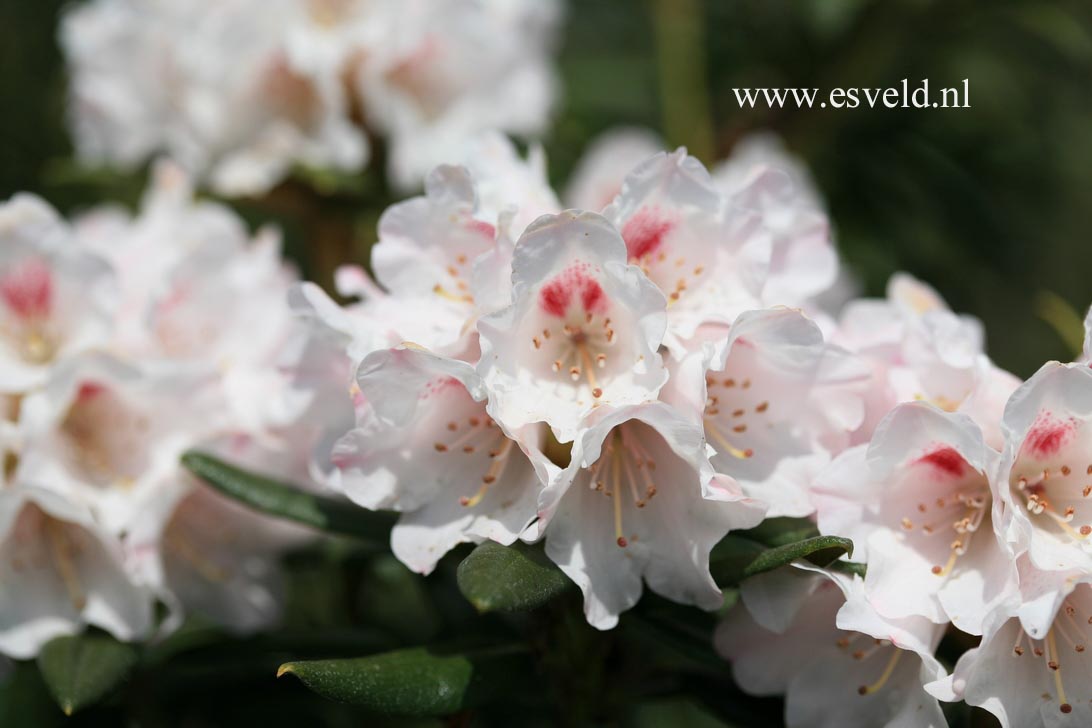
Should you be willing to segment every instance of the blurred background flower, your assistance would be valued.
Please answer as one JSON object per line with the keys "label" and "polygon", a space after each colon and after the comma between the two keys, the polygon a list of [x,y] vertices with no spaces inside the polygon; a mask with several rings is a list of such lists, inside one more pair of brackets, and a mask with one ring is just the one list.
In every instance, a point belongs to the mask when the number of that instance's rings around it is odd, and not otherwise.
{"label": "blurred background flower", "polygon": [[[559,61],[563,92],[552,132],[545,138],[551,182],[563,188],[582,152],[598,133],[619,124],[651,127],[670,145],[684,144],[709,166],[728,154],[735,142],[753,129],[773,129],[806,162],[829,206],[840,249],[868,295],[880,294],[889,275],[900,268],[932,282],[953,306],[984,319],[990,351],[1001,366],[1026,376],[1046,358],[1069,358],[1070,350],[1053,328],[1070,325],[1070,312],[1087,306],[1092,210],[1084,198],[1092,184],[1092,6],[1073,0],[944,3],[939,0],[841,0],[802,4],[781,0],[741,0],[725,3],[697,0],[654,0],[638,5],[620,0],[584,0],[567,10]],[[25,189],[44,195],[67,212],[111,196],[135,202],[143,181],[133,176],[75,166],[64,110],[68,81],[56,34],[62,1],[0,5],[0,153],[0,198]],[[289,254],[324,285],[339,259],[365,260],[377,215],[396,196],[380,170],[388,152],[381,141],[365,174],[301,171],[263,197],[235,203],[252,221],[275,219],[287,228]],[[737,87],[888,87],[905,78],[950,87],[969,77],[971,109],[740,109],[731,90]]]}

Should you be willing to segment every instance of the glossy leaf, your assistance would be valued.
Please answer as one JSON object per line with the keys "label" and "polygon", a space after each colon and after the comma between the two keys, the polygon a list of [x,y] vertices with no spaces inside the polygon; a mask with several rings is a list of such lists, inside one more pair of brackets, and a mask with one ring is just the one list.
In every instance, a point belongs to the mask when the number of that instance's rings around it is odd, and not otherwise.
{"label": "glossy leaf", "polygon": [[393,514],[382,512],[372,512],[348,502],[316,495],[284,483],[246,471],[212,456],[197,452],[188,452],[181,457],[183,465],[218,491],[258,511],[280,518],[297,522],[325,532],[351,536],[385,546],[388,542],[390,529],[395,519]]}
{"label": "glossy leaf", "polygon": [[724,586],[736,584],[746,578],[778,568],[799,559],[805,559],[819,566],[828,566],[844,554],[851,555],[853,547],[852,540],[834,536],[817,536],[767,549],[758,542],[730,533],[714,549],[711,555],[710,568],[718,584]]}
{"label": "glossy leaf", "polygon": [[53,697],[66,715],[70,715],[98,701],[126,679],[137,661],[136,649],[105,635],[80,635],[56,638],[44,646],[37,661],[42,675]]}
{"label": "glossy leaf", "polygon": [[462,653],[447,653],[428,648],[410,648],[367,657],[350,659],[288,662],[279,668],[278,677],[288,674],[294,675],[313,691],[328,699],[359,705],[377,712],[390,715],[421,717],[448,715],[479,704],[506,690],[512,676],[526,669],[519,661],[523,649],[506,647]]}
{"label": "glossy leaf", "polygon": [[760,543],[768,547],[775,547],[797,542],[820,535],[816,525],[812,520],[805,518],[780,517],[766,518],[762,523],[751,529],[736,534]]}
{"label": "glossy leaf", "polygon": [[546,556],[541,547],[517,543],[509,548],[493,542],[485,542],[477,547],[458,567],[457,578],[460,590],[479,612],[532,610],[539,607],[571,588],[573,584]]}

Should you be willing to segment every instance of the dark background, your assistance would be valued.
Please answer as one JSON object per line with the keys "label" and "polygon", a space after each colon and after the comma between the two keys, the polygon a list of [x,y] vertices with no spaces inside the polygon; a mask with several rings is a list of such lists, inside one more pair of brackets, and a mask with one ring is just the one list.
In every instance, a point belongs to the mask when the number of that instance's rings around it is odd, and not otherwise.
{"label": "dark background", "polygon": [[[1070,348],[1044,319],[1044,304],[1054,294],[1082,315],[1092,298],[1088,236],[1092,215],[1092,5],[1082,0],[1044,2],[933,0],[742,0],[715,2],[696,0],[579,0],[570,4],[559,60],[566,94],[546,146],[554,182],[562,184],[589,138],[614,124],[643,124],[663,133],[671,145],[685,143],[708,164],[725,155],[743,132],[772,127],[808,162],[828,203],[846,263],[861,277],[866,294],[880,294],[891,272],[904,269],[934,284],[954,307],[985,320],[991,354],[1002,365],[1025,377],[1050,358],[1069,358]],[[66,212],[107,199],[136,201],[142,182],[125,176],[78,169],[69,159],[71,149],[64,123],[64,68],[54,39],[58,0],[0,0],[0,198],[24,189],[40,193]],[[956,86],[969,77],[971,109],[740,110],[732,87],[818,87],[821,99],[832,87],[896,87],[902,79],[929,79],[932,87]],[[283,201],[302,185],[295,183],[266,200],[236,203],[253,219],[275,218],[287,227],[291,253],[300,259],[306,272],[319,277],[350,247],[326,242],[310,226],[316,216]],[[373,220],[390,199],[375,164],[362,179],[332,188],[319,201],[351,220],[357,257],[374,235]],[[1047,318],[1065,321],[1056,304]]]}

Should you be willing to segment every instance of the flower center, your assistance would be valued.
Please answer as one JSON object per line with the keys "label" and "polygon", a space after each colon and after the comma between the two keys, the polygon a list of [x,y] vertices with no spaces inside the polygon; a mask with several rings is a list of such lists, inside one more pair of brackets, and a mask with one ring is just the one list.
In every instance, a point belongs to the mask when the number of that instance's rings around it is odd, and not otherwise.
{"label": "flower center", "polygon": [[491,486],[498,481],[505,469],[512,451],[513,440],[509,439],[495,422],[485,414],[483,406],[481,413],[470,416],[461,423],[453,419],[447,423],[445,430],[450,433],[452,439],[445,441],[437,440],[433,446],[436,453],[479,457],[483,454],[488,455],[487,464],[478,491],[472,496],[464,496],[460,498],[460,504],[465,507],[476,507],[487,494]]}
{"label": "flower center", "polygon": [[550,369],[555,373],[567,375],[572,382],[585,381],[595,399],[599,399],[603,394],[595,372],[606,368],[608,361],[607,350],[616,342],[616,336],[609,317],[601,317],[589,312],[578,322],[566,323],[558,330],[547,326],[530,340],[535,351],[547,347],[554,357]]}
{"label": "flower center", "polygon": [[1044,516],[1046,520],[1041,519],[1053,532],[1082,546],[1087,546],[1089,537],[1092,533],[1092,512],[1088,509],[1089,497],[1092,493],[1092,463],[1077,471],[1065,463],[1056,469],[1044,468],[1013,476],[1011,483],[1013,491],[1024,503],[1028,513],[1034,516]]}
{"label": "flower center", "polygon": [[639,210],[623,225],[622,236],[626,244],[630,263],[639,266],[644,272],[667,296],[668,306],[676,304],[695,279],[703,275],[705,268],[704,264],[691,262],[685,254],[669,254],[667,241],[676,227],[676,221],[655,207],[647,207]]}
{"label": "flower center", "polygon": [[617,427],[608,438],[599,459],[587,469],[589,488],[611,499],[615,540],[619,547],[624,548],[637,536],[626,537],[623,520],[623,499],[628,494],[636,508],[643,509],[658,492],[651,475],[656,471],[656,462],[651,456],[632,426],[624,424]]}
{"label": "flower center", "polygon": [[703,417],[706,435],[732,457],[739,459],[749,459],[755,454],[752,439],[748,434],[754,420],[764,418],[770,409],[768,400],[754,401],[751,391],[752,384],[749,378],[736,379],[730,376],[717,376],[711,373],[706,376],[707,399]]}
{"label": "flower center", "polygon": [[[1044,667],[1050,672],[1053,680],[1060,711],[1067,714],[1072,711],[1072,705],[1067,701],[1063,680],[1063,661],[1069,662],[1072,658],[1066,659],[1065,655],[1070,654],[1068,650],[1072,650],[1072,655],[1083,656],[1089,643],[1085,629],[1092,624],[1092,615],[1080,611],[1072,596],[1064,601],[1045,639],[1034,639],[1017,624],[1017,637],[1012,651],[1013,657],[1024,658],[1029,651],[1033,657],[1042,659]],[[1068,648],[1065,652],[1061,651],[1058,644],[1060,639],[1063,649]],[[1077,668],[1071,662],[1069,668]],[[1050,697],[1045,693],[1044,698]]]}
{"label": "flower center", "polygon": [[[87,601],[76,564],[76,559],[81,552],[80,533],[69,528],[62,522],[49,515],[33,503],[26,506],[16,522],[13,541],[23,545],[38,544],[45,550],[45,558],[62,583],[72,606],[78,611],[82,611]],[[23,549],[9,548],[11,568],[17,572],[41,565],[26,562]]]}
{"label": "flower center", "polygon": [[17,263],[11,271],[0,276],[0,300],[10,316],[0,318],[0,333],[14,343],[13,347],[26,362],[37,365],[44,364],[52,360],[57,348],[55,337],[50,333],[48,322],[53,309],[53,283],[51,271],[45,262],[36,258],[30,258]]}
{"label": "flower center", "polygon": [[145,415],[132,411],[116,393],[97,383],[85,382],[80,387],[73,403],[60,427],[60,433],[74,464],[89,481],[100,486],[130,487],[145,467],[148,445],[147,439],[150,423]]}

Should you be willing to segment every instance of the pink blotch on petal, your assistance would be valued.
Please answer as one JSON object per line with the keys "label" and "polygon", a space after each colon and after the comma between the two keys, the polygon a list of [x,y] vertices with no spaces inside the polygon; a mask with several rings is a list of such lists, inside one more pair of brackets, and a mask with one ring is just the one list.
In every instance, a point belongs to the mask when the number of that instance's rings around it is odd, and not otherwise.
{"label": "pink blotch on petal", "polygon": [[630,261],[639,260],[656,252],[662,247],[665,239],[674,227],[674,222],[664,216],[654,209],[642,208],[635,213],[623,226],[621,233],[626,245]]}
{"label": "pink blotch on petal", "polygon": [[76,394],[76,400],[79,402],[85,402],[95,398],[103,394],[107,391],[106,387],[100,383],[88,381],[80,384]]}
{"label": "pink blotch on petal", "polygon": [[467,223],[467,229],[491,240],[495,239],[496,233],[495,226],[487,222],[473,219]]}
{"label": "pink blotch on petal", "polygon": [[571,304],[578,303],[586,313],[600,314],[606,310],[607,298],[603,288],[596,279],[586,272],[587,265],[577,265],[567,269],[542,286],[539,296],[539,302],[542,310],[548,314],[559,318],[565,316]]}
{"label": "pink blotch on petal", "polygon": [[1023,452],[1038,458],[1045,458],[1057,454],[1072,438],[1077,430],[1074,422],[1058,420],[1048,413],[1042,413],[1031,427],[1025,439],[1023,446]]}
{"label": "pink blotch on petal", "polygon": [[39,259],[30,258],[20,262],[9,272],[0,277],[0,296],[11,311],[20,318],[39,318],[48,316],[52,307],[53,289],[52,274],[47,264]]}
{"label": "pink blotch on petal", "polygon": [[941,474],[953,477],[958,477],[964,474],[967,467],[966,461],[954,448],[943,446],[917,459],[917,463],[928,465]]}
{"label": "pink blotch on petal", "polygon": [[603,306],[605,302],[605,294],[598,282],[592,279],[587,279],[581,292],[581,300],[584,310],[590,312],[598,312]]}

